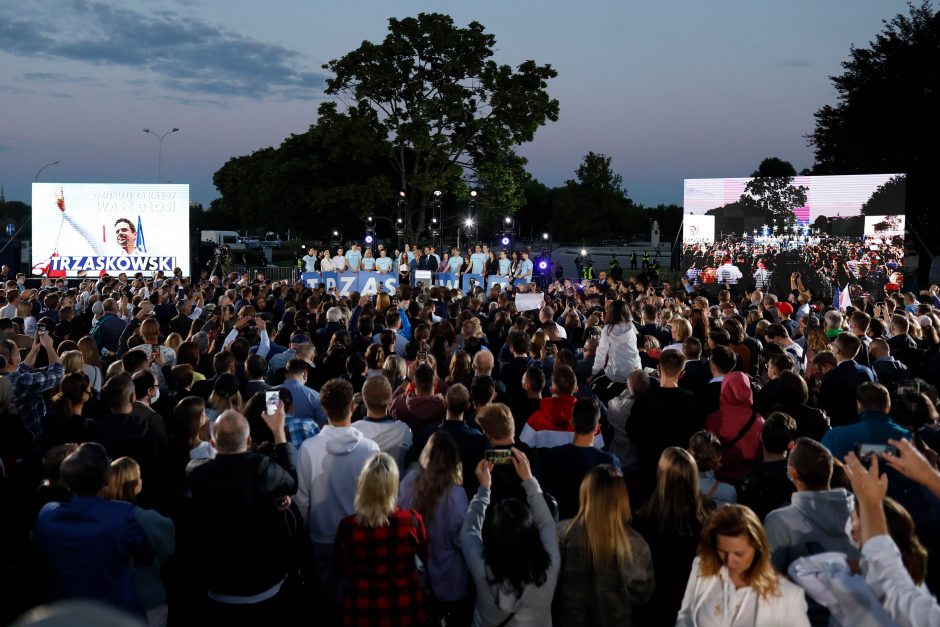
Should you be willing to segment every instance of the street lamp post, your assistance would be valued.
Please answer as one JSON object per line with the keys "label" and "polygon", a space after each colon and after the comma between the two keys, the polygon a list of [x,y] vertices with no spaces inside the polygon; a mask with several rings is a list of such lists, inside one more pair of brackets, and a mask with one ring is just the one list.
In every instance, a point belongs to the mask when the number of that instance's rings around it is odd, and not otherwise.
{"label": "street lamp post", "polygon": [[158,183],[162,183],[162,148],[163,142],[166,136],[172,133],[179,132],[179,128],[174,127],[170,130],[162,134],[162,135],[155,132],[148,128],[144,128],[143,132],[150,134],[157,138],[159,143],[158,154]]}
{"label": "street lamp post", "polygon": [[47,168],[56,165],[57,165],[61,162],[55,161],[50,163],[49,163],[42,166],[37,172],[34,178],[34,182],[38,182],[40,174]]}

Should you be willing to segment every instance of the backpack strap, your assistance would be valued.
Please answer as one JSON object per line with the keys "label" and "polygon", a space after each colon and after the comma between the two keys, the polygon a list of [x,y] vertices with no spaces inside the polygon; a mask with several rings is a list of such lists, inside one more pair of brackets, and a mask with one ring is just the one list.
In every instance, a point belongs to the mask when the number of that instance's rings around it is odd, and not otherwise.
{"label": "backpack strap", "polygon": [[730,449],[738,442],[746,436],[756,422],[757,414],[755,409],[752,409],[752,413],[749,419],[737,434],[730,440],[722,444],[720,448],[724,451]]}

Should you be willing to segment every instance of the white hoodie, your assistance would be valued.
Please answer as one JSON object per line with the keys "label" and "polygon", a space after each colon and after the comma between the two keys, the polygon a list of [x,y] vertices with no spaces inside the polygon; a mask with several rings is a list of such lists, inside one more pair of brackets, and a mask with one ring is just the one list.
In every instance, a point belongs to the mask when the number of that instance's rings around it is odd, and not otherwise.
{"label": "white hoodie", "polygon": [[316,544],[333,544],[338,526],[342,518],[354,514],[354,501],[359,474],[370,458],[380,452],[379,446],[354,427],[337,427],[327,424],[316,436],[305,441],[301,447],[298,474],[298,490],[294,499],[303,516],[312,542]]}
{"label": "white hoodie", "polygon": [[640,368],[641,364],[637,344],[637,334],[633,324],[628,322],[604,327],[600,336],[592,373],[595,377],[602,372],[612,381],[625,384],[629,373]]}

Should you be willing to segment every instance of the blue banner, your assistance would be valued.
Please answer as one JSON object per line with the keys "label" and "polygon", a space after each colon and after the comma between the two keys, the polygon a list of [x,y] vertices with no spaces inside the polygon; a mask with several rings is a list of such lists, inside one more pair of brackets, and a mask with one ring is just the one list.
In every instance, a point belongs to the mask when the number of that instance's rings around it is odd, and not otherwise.
{"label": "blue banner", "polygon": [[303,272],[301,275],[301,281],[305,283],[309,287],[316,289],[322,281],[321,274],[320,272]]}
{"label": "blue banner", "polygon": [[472,287],[485,287],[483,275],[469,273],[462,276],[462,289],[465,294],[469,293]]}
{"label": "blue banner", "polygon": [[360,272],[358,277],[357,291],[364,295],[370,295],[375,294],[380,290],[387,293],[394,294],[397,290],[399,283],[399,276],[396,274],[389,274],[373,272]]}
{"label": "blue banner", "polygon": [[460,289],[459,275],[455,273],[439,273],[434,275],[434,285],[441,286],[449,289]]}
{"label": "blue banner", "polygon": [[333,272],[306,272],[301,274],[301,280],[311,288],[316,288],[321,284],[325,284],[327,292],[335,288],[339,295],[348,297],[353,291],[368,295],[375,294],[380,290],[389,293],[396,293],[399,282],[398,275],[369,272],[343,272],[339,273]]}
{"label": "blue banner", "polygon": [[492,289],[495,286],[499,286],[502,291],[508,288],[510,284],[509,278],[502,276],[497,276],[495,275],[487,277],[486,285],[488,290]]}

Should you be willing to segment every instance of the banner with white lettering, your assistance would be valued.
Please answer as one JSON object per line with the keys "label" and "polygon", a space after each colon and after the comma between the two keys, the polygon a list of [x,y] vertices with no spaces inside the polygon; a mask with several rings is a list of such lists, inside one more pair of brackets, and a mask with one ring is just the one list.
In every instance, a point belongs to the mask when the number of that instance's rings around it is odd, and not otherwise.
{"label": "banner with white lettering", "polygon": [[456,289],[460,289],[459,275],[455,273],[439,273],[434,275],[434,285],[445,287],[449,290]]}
{"label": "banner with white lettering", "polygon": [[495,286],[499,286],[501,290],[506,290],[509,286],[509,278],[502,276],[489,276],[486,281],[487,289],[488,290],[492,289]]}
{"label": "banner with white lettering", "polygon": [[190,274],[189,259],[189,186],[184,184],[34,183],[32,189],[32,274],[53,277],[96,276],[121,273],[152,275],[161,271],[169,275],[178,266],[186,276]]}
{"label": "banner with white lettering", "polygon": [[306,272],[301,274],[301,280],[309,287],[316,289],[319,285],[324,284],[329,292],[335,288],[340,296],[348,296],[355,291],[365,295],[375,295],[380,290],[387,293],[394,294],[397,290],[399,282],[398,275],[370,272],[344,272],[340,273],[332,272]]}
{"label": "banner with white lettering", "polygon": [[469,273],[463,275],[461,287],[465,294],[469,293],[473,287],[484,287],[484,280],[483,275]]}

